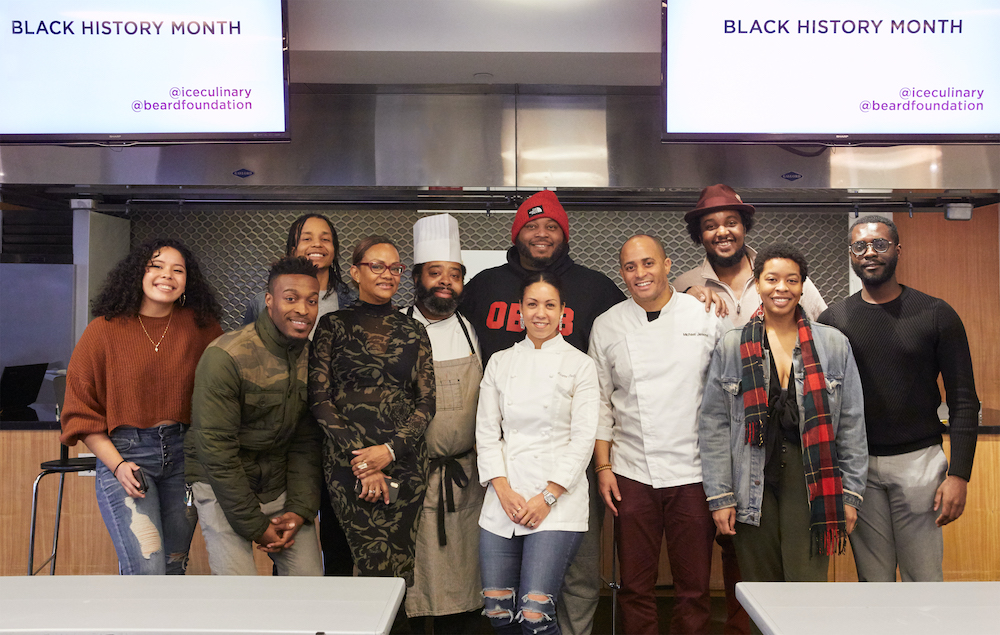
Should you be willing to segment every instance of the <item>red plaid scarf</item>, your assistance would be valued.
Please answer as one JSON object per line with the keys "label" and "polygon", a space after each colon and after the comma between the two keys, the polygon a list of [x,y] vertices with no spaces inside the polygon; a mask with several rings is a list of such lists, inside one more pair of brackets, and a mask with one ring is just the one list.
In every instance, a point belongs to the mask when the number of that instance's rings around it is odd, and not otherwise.
{"label": "red plaid scarf", "polygon": [[[805,417],[802,439],[802,453],[811,513],[810,526],[813,552],[826,555],[845,552],[847,534],[843,496],[843,489],[826,389],[826,381],[812,337],[811,326],[798,306],[796,312],[799,345],[801,352],[804,372],[802,401]],[[762,346],[764,327],[764,311],[761,305],[742,330],[740,350],[742,362],[742,378],[746,428],[746,443],[760,446],[764,445],[764,428],[767,424],[768,393],[764,378]]]}

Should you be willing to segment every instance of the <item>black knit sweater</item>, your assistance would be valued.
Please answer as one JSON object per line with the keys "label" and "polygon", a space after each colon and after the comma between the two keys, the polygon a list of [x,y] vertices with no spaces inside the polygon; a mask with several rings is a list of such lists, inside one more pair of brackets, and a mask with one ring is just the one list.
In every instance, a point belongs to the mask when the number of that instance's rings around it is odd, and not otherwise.
{"label": "black knit sweater", "polygon": [[937,410],[942,400],[937,381],[939,374],[943,380],[949,412],[949,432],[951,440],[951,458],[949,473],[969,480],[976,448],[979,404],[975,388],[972,363],[967,336],[960,317],[946,302],[904,286],[902,294],[894,300],[883,304],[869,304],[857,293],[833,305],[819,317],[818,321],[838,328],[849,338],[857,362],[864,393],[866,423],[870,455],[878,456],[896,455],[940,444],[945,428],[938,419]]}

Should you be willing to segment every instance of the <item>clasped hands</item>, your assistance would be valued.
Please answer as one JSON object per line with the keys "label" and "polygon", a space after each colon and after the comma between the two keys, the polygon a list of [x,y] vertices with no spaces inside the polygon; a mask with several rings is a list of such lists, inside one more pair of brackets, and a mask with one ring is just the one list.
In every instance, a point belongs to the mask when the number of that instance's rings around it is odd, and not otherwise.
{"label": "clasped hands", "polygon": [[270,519],[270,523],[264,533],[258,540],[258,549],[267,553],[276,553],[289,548],[294,544],[294,537],[305,521],[301,516],[293,512],[285,512]]}
{"label": "clasped hands", "polygon": [[354,457],[351,462],[352,471],[354,475],[361,483],[360,498],[372,503],[382,499],[387,506],[390,501],[388,488],[385,484],[385,475],[382,471],[393,460],[387,445],[381,444],[352,451]]}
{"label": "clasped hands", "polygon": [[[551,507],[545,501],[541,492],[527,500],[511,488],[506,478],[499,477],[492,480],[492,483],[503,508],[508,517],[518,524],[534,529],[538,527],[548,515]],[[565,490],[559,486],[550,482],[547,487],[548,490],[559,497]]]}

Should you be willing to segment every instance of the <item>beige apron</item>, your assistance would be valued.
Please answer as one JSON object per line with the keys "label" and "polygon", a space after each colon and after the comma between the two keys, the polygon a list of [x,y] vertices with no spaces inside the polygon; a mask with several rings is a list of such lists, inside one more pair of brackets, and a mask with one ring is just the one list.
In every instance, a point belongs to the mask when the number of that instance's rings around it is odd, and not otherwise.
{"label": "beige apron", "polygon": [[[486,490],[480,485],[475,449],[475,422],[482,371],[481,363],[474,353],[465,358],[434,362],[436,385],[436,413],[425,434],[430,466],[427,489],[419,522],[416,546],[414,585],[406,591],[406,612],[409,617],[451,615],[483,607],[479,561],[479,516]],[[442,498],[442,476],[446,479]]]}

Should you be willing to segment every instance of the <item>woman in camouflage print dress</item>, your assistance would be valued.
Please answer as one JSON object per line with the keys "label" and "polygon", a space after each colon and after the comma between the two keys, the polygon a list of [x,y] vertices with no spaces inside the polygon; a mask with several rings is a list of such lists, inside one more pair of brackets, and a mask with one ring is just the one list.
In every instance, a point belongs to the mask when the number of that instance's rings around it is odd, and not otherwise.
{"label": "woman in camouflage print dress", "polygon": [[[322,317],[314,335],[310,357],[309,384],[311,410],[326,433],[324,473],[333,506],[346,535],[361,575],[402,577],[412,586],[417,524],[427,481],[427,453],[423,435],[435,411],[435,386],[430,341],[422,325],[391,307],[403,268],[395,247],[388,239],[376,236],[363,239],[355,250],[350,275],[360,289],[360,303]],[[390,504],[385,475],[399,481],[399,498]]]}

